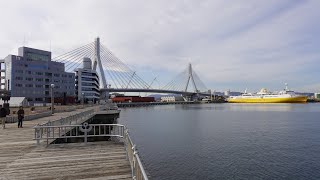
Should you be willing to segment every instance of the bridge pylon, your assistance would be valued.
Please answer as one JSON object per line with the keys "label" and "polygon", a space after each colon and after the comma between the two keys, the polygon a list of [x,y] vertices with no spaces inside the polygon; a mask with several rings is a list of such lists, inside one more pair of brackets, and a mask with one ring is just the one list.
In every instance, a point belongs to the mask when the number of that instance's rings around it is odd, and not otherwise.
{"label": "bridge pylon", "polygon": [[94,42],[94,57],[93,66],[93,70],[97,70],[97,65],[98,65],[100,73],[101,78],[100,81],[100,87],[105,88],[107,87],[107,83],[106,80],[105,75],[101,61],[100,50],[100,39],[101,38],[97,37]]}
{"label": "bridge pylon", "polygon": [[188,75],[187,82],[185,88],[185,92],[187,92],[190,80],[191,80],[192,83],[194,87],[195,92],[198,92],[197,86],[194,79],[193,74],[192,66],[190,62],[189,64],[188,69]]}

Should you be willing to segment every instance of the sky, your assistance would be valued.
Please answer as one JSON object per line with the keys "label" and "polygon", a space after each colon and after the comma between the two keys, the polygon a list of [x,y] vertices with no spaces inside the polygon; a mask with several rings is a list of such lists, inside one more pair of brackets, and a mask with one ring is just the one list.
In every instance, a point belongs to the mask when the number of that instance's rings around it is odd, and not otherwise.
{"label": "sky", "polygon": [[208,88],[217,91],[243,91],[247,89],[253,92],[265,87],[272,91],[284,89],[284,83],[288,83],[291,89],[302,92],[320,92],[319,70],[320,54],[320,10],[320,0],[270,0],[266,1],[246,0],[233,1],[221,0],[109,0],[102,1],[98,0],[30,0],[26,1],[10,0],[0,0],[0,21],[1,25],[0,36],[0,59],[10,54],[17,54],[18,47],[25,46],[52,51],[54,57],[89,43],[99,36],[102,44],[107,47],[120,59],[134,69],[141,78],[150,83],[156,77],[159,88],[164,86],[191,63],[194,70]]}

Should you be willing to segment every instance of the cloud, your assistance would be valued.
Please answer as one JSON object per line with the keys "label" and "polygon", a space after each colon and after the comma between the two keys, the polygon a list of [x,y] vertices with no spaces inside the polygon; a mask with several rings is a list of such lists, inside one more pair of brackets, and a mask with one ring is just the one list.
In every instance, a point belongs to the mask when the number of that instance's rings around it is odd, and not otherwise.
{"label": "cloud", "polygon": [[163,86],[174,76],[185,69],[190,61],[202,80],[209,88],[220,89],[242,90],[249,86],[253,89],[268,87],[275,89],[282,89],[283,84],[287,82],[295,87],[312,87],[319,82],[314,78],[320,74],[314,67],[320,59],[318,48],[320,38],[318,34],[320,27],[318,20],[320,13],[317,8],[320,4],[318,1],[283,0],[257,1],[252,0],[227,2],[220,0],[175,0],[149,1],[145,0],[129,1],[110,0],[106,1],[92,0],[73,0],[65,1],[61,0],[43,1],[39,0],[23,1],[11,0],[13,1],[0,2],[1,12],[6,15],[0,17],[2,29],[0,35],[0,54],[3,58],[10,53],[16,53],[16,49],[23,44],[37,48],[50,50],[50,43],[53,57],[91,42],[96,36],[100,36],[103,44],[107,47],[118,57],[123,60],[148,82],[152,81],[154,73]]}

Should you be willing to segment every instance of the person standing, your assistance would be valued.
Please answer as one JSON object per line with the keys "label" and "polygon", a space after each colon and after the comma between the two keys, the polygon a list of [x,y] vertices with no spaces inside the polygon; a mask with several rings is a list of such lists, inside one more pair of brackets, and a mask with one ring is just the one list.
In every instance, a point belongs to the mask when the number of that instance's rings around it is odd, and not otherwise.
{"label": "person standing", "polygon": [[20,106],[18,112],[17,111],[18,117],[18,128],[23,128],[22,125],[22,124],[24,117],[24,111],[22,106]]}
{"label": "person standing", "polygon": [[5,118],[7,114],[7,112],[5,108],[1,105],[0,106],[0,118],[2,122],[2,126],[4,130],[5,128]]}

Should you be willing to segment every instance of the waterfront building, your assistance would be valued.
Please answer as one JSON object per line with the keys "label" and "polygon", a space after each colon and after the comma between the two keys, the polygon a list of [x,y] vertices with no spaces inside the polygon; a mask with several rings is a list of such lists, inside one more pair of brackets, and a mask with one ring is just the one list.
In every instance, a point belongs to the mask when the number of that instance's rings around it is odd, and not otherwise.
{"label": "waterfront building", "polygon": [[112,98],[112,102],[117,103],[133,102],[154,102],[155,100],[155,98],[153,97],[148,97],[132,96],[125,96],[121,97],[116,97]]}
{"label": "waterfront building", "polygon": [[175,96],[164,96],[160,98],[161,100],[161,102],[175,102],[176,100]]}
{"label": "waterfront building", "polygon": [[98,73],[94,70],[92,68],[92,62],[90,58],[83,58],[83,68],[77,68],[75,71],[76,75],[75,77],[76,81],[75,82],[76,88],[76,92],[77,100],[80,101],[90,101],[95,102],[100,98],[99,85],[99,78]]}
{"label": "waterfront building", "polygon": [[314,98],[316,99],[320,99],[320,93],[314,93]]}
{"label": "waterfront building", "polygon": [[65,72],[64,64],[59,62],[51,61],[51,52],[27,47],[20,47],[18,50],[18,55],[9,55],[1,61],[1,88],[8,89],[11,93],[11,97],[26,97],[31,106],[37,103],[43,103],[51,101],[51,84],[55,85],[53,90],[55,98],[67,99],[67,97],[74,98],[75,94],[75,77],[74,73]]}

